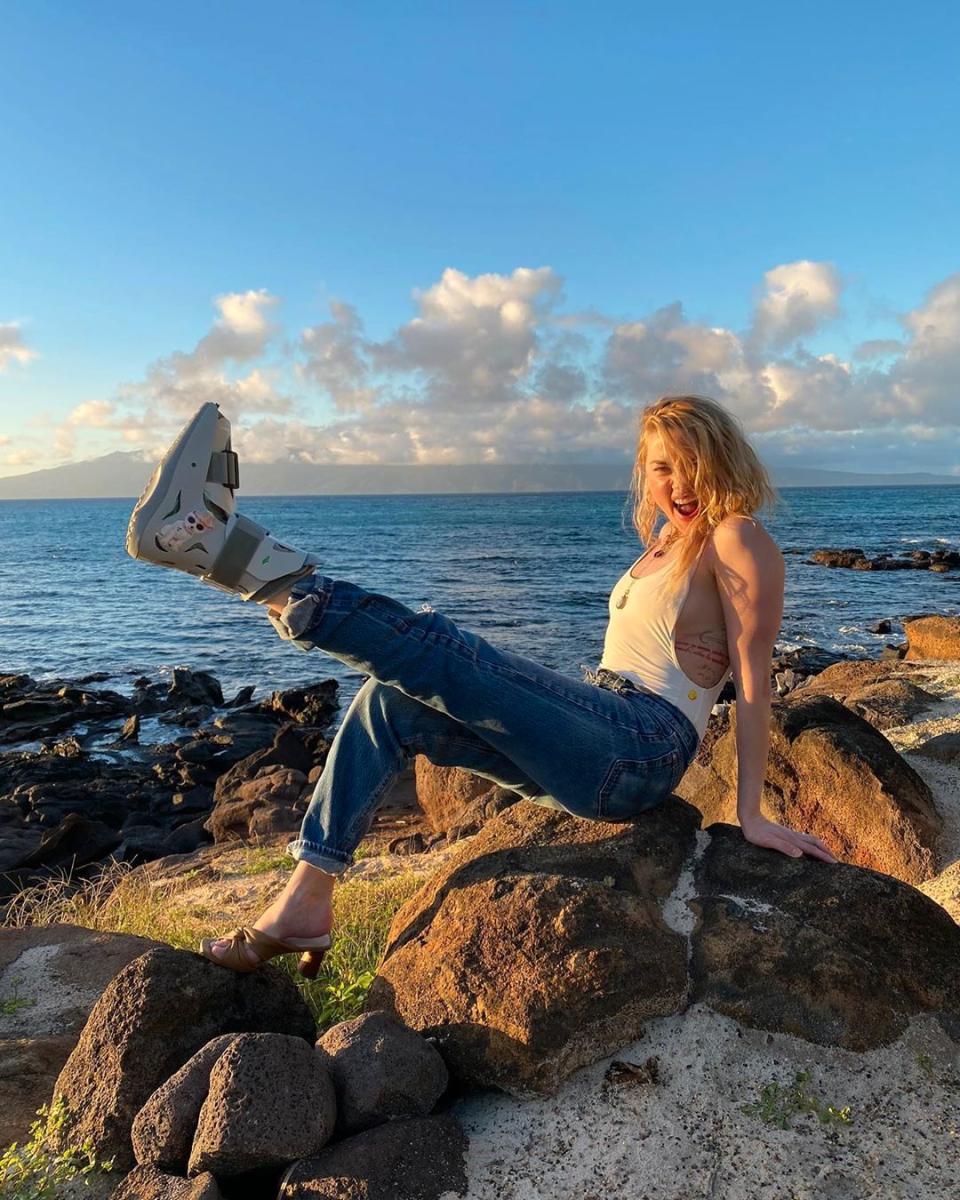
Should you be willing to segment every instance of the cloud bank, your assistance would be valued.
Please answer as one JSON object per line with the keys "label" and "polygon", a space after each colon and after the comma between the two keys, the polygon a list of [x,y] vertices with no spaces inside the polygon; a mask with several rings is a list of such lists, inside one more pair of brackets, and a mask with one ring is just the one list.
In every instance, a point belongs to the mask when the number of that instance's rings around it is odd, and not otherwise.
{"label": "cloud bank", "polygon": [[[774,266],[762,276],[746,328],[735,330],[689,320],[679,300],[630,321],[564,310],[563,279],[548,266],[472,277],[450,268],[431,286],[414,294],[413,316],[380,342],[367,336],[362,315],[344,298],[330,304],[328,317],[292,336],[274,322],[280,300],[264,290],[221,295],[211,327],[190,351],[176,351],[148,366],[141,379],[122,384],[111,397],[80,402],[55,429],[55,455],[69,460],[93,430],[108,448],[140,447],[148,459],[156,456],[199,403],[215,399],[232,419],[236,447],[247,461],[297,460],[318,463],[568,462],[629,459],[636,443],[638,409],[666,392],[692,391],[712,395],[735,412],[767,461],[860,469],[960,471],[960,272],[934,285],[919,307],[899,315],[902,337],[865,340],[845,356],[822,349],[843,309],[844,279],[831,263],[803,260]],[[0,326],[0,368],[33,358],[13,324]]]}

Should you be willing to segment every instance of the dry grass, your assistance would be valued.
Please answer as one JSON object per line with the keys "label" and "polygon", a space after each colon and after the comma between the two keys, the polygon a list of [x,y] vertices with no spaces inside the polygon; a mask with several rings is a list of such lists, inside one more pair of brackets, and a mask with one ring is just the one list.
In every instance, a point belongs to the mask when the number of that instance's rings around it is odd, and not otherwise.
{"label": "dry grass", "polygon": [[[78,882],[65,875],[19,893],[8,905],[3,922],[5,928],[66,923],[100,931],[135,934],[192,951],[201,938],[224,933],[222,915],[185,897],[192,883],[190,875],[158,886],[126,864],[113,863],[91,880]],[[299,986],[319,1023],[324,1027],[357,1014],[378,965],[395,912],[426,882],[424,876],[408,872],[374,881],[360,878],[339,883],[334,891],[334,946],[325,957],[321,977],[310,983],[297,974],[293,956],[280,962]],[[283,856],[251,850],[250,874],[257,875],[283,864]],[[234,913],[237,924],[254,919],[257,911]]]}

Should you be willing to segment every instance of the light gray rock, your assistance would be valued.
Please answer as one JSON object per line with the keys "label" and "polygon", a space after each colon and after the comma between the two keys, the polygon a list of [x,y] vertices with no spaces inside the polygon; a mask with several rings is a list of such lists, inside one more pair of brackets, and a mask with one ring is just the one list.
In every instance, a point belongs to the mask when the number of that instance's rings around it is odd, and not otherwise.
{"label": "light gray rock", "polygon": [[431,1112],[448,1084],[448,1071],[440,1054],[429,1041],[386,1012],[371,1012],[334,1026],[326,1032],[316,1046],[331,1075],[337,1092],[339,1133],[355,1133],[392,1119],[426,1116]]}
{"label": "light gray rock", "polygon": [[190,1175],[208,1170],[220,1177],[231,1177],[264,1167],[286,1164],[300,1158],[315,1156],[331,1137],[336,1123],[336,1102],[334,1086],[316,1051],[298,1038],[277,1034],[245,1034],[235,1039],[213,1065],[207,1097],[202,1107],[189,1163]]}

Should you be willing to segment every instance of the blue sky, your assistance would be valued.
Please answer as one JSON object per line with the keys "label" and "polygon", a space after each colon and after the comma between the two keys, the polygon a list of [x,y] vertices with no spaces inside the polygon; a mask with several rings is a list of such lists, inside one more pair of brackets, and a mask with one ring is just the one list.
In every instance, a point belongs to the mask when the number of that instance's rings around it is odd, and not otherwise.
{"label": "blue sky", "polygon": [[0,84],[5,147],[0,209],[0,474],[15,474],[122,448],[155,454],[202,399],[220,398],[247,457],[355,461],[585,459],[630,453],[634,413],[660,390],[710,390],[737,411],[768,461],[858,469],[960,471],[958,156],[960,10],[954,3],[679,6],[624,4],[273,4],[7,3]]}

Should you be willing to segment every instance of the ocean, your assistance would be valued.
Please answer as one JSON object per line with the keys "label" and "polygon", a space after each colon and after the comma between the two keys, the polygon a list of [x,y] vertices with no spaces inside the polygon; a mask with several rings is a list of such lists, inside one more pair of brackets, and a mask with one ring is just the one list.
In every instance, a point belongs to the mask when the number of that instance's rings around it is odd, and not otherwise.
{"label": "ocean", "polygon": [[[240,511],[267,526],[281,540],[318,553],[324,573],[397,598],[415,610],[426,603],[495,643],[579,679],[581,663],[595,667],[601,654],[610,589],[641,551],[623,492],[348,497],[240,498]],[[362,677],[320,652],[305,653],[276,637],[264,610],[177,572],[134,561],[124,553],[124,535],[133,500],[0,501],[0,672],[27,672],[40,682],[106,671],[112,678],[100,685],[128,694],[138,675],[165,676],[177,664],[210,671],[220,679],[227,699],[243,685],[256,685],[255,697],[330,677],[338,678],[344,705],[356,691]],[[884,636],[867,632],[876,621],[922,611],[960,613],[960,572],[862,572],[811,565],[805,559],[816,548],[860,546],[868,554],[960,547],[960,487],[782,488],[780,509],[760,516],[785,554],[787,573],[784,617],[778,649],[811,644],[858,656],[878,656],[886,642],[902,639],[901,627]]]}

